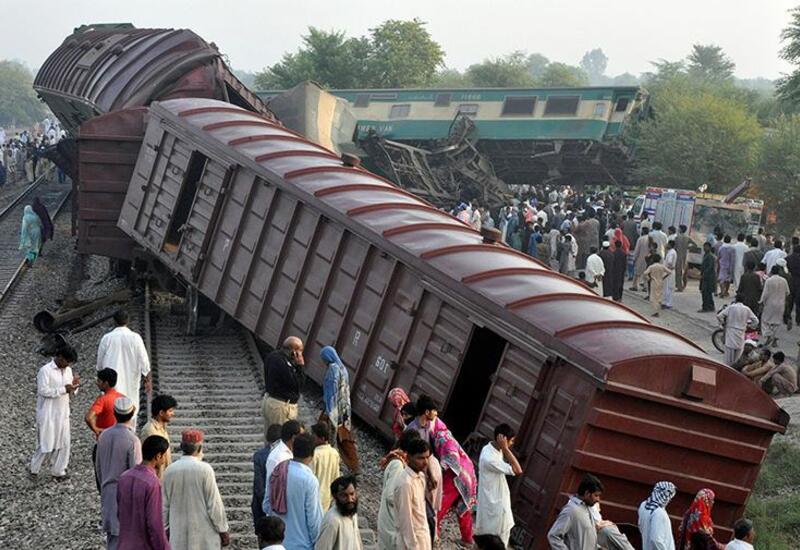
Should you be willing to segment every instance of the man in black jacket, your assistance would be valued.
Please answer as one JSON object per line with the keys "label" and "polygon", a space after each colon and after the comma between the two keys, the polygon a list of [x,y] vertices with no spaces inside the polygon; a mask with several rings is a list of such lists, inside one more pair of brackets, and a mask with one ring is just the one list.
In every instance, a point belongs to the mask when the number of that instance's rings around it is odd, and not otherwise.
{"label": "man in black jacket", "polygon": [[283,343],[282,347],[268,354],[264,363],[264,376],[266,392],[262,401],[262,413],[264,421],[264,433],[266,442],[268,427],[274,424],[283,425],[286,421],[296,419],[298,415],[298,402],[300,394],[300,390],[304,377],[303,369],[304,363],[303,351],[305,346],[300,338],[292,336],[287,338]]}

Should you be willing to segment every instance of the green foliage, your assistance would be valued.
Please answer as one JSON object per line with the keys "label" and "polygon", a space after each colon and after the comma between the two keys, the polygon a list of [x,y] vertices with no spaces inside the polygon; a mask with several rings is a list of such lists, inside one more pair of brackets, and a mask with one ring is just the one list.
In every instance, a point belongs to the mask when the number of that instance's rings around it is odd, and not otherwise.
{"label": "green foliage", "polygon": [[533,53],[527,56],[527,67],[530,74],[533,78],[537,80],[541,78],[550,62],[548,58],[541,54],[537,53]]}
{"label": "green foliage", "polygon": [[[790,231],[798,226],[797,217],[797,207],[800,202],[800,115],[795,114],[790,116],[780,116],[764,135],[759,157],[756,183],[758,194],[766,200],[769,208],[775,210],[779,227]],[[786,470],[793,472],[800,469],[799,461],[792,470]],[[800,479],[800,470],[798,474],[794,479]]]}
{"label": "green foliage", "polygon": [[782,99],[796,104],[800,103],[800,6],[799,6],[790,11],[791,19],[789,24],[782,32],[781,37],[784,45],[780,52],[780,57],[796,66],[795,70],[790,74],[778,80],[778,94]]}
{"label": "green foliage", "polygon": [[409,87],[426,86],[432,82],[437,69],[443,66],[444,52],[438,43],[433,40],[425,27],[425,23],[416,18],[410,21],[389,20],[371,31],[371,38],[369,42],[371,53],[369,68],[373,85],[379,87]]}
{"label": "green foliage", "polygon": [[475,64],[469,67],[465,74],[466,81],[477,87],[533,87],[537,84],[529,69],[528,58],[523,52],[517,51],[500,58],[488,59],[479,64]]}
{"label": "green foliage", "polygon": [[306,80],[314,80],[323,86],[335,88],[357,88],[369,85],[365,70],[370,52],[368,40],[363,38],[347,38],[344,32],[322,30],[309,26],[309,33],[303,37],[303,46],[296,53],[285,53],[280,62],[255,75],[255,84],[258,89],[286,89]]}
{"label": "green foliage", "polygon": [[724,192],[753,169],[757,143],[761,135],[761,130],[754,116],[747,111],[744,103],[737,99],[716,95],[702,88],[687,88],[682,77],[669,84],[663,84],[653,98],[654,117],[638,123],[632,134],[636,142],[637,158],[634,174],[642,183],[682,188],[694,188],[704,183],[708,184],[710,192]]}
{"label": "green foliage", "polygon": [[306,80],[313,80],[326,87],[335,88],[364,88],[414,86],[424,86],[432,84],[437,71],[443,64],[444,53],[439,44],[432,40],[422,21],[415,19],[410,21],[388,20],[378,27],[370,30],[370,37],[348,38],[344,32],[322,30],[310,27],[307,35],[303,36],[303,45],[296,53],[285,53],[280,62],[255,75],[255,84],[258,89],[286,89]]}
{"label": "green foliage", "polygon": [[467,88],[472,86],[472,84],[467,78],[465,74],[456,69],[446,68],[437,72],[433,79],[432,86],[436,88]]}
{"label": "green foliage", "polygon": [[719,46],[694,44],[691,52],[687,58],[689,75],[697,79],[714,82],[718,82],[732,79],[735,65]]}
{"label": "green foliage", "polygon": [[608,58],[601,48],[595,48],[585,53],[580,63],[580,66],[587,75],[589,79],[592,83],[599,83],[604,77],[608,62]]}
{"label": "green foliage", "polygon": [[22,64],[16,61],[4,60],[0,62],[0,125],[11,125],[28,126],[44,118],[45,111],[32,88],[33,76],[30,70]]}
{"label": "green foliage", "polygon": [[581,68],[558,62],[553,62],[548,65],[538,84],[543,87],[576,87],[587,86],[589,83],[589,79],[585,72]]}
{"label": "green foliage", "polygon": [[792,443],[784,441],[772,443],[755,485],[753,494],[748,502],[746,516],[754,522],[756,530],[756,547],[762,550],[790,550],[797,547],[796,541],[800,538],[800,496],[795,492],[800,481],[800,450]]}

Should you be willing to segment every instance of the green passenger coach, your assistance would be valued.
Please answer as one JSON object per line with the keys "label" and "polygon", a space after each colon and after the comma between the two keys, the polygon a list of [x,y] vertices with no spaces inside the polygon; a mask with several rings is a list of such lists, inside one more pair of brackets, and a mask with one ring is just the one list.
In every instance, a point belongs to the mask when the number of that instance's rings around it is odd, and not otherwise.
{"label": "green passenger coach", "polygon": [[[625,183],[625,173],[632,156],[632,149],[622,141],[622,135],[627,124],[647,113],[647,93],[642,87],[609,87],[559,88],[396,89],[330,90],[330,93],[347,101],[357,121],[355,140],[362,141],[372,136],[417,147],[434,147],[450,136],[455,120],[467,116],[474,125],[479,150],[491,161],[495,174],[507,184],[547,183],[592,184]],[[260,96],[266,100],[280,92],[261,92]]]}

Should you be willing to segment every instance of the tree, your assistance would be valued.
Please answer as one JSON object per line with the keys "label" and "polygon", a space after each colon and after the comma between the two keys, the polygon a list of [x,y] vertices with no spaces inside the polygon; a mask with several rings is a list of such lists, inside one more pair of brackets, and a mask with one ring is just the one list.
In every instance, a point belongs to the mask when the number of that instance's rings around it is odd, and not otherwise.
{"label": "tree", "polygon": [[595,48],[585,53],[580,63],[580,66],[587,75],[591,83],[596,84],[603,80],[604,78],[608,62],[608,58],[601,48]]}
{"label": "tree", "polygon": [[378,27],[370,30],[370,37],[348,38],[342,31],[325,31],[310,27],[308,34],[303,36],[303,44],[297,52],[284,54],[280,61],[256,75],[255,81],[257,89],[286,89],[306,80],[313,80],[325,87],[336,88],[349,88],[423,86],[432,84],[438,68],[443,66],[444,53],[439,44],[432,40],[422,21],[416,19],[409,21],[388,20]]}
{"label": "tree", "polygon": [[432,86],[438,88],[464,88],[471,87],[472,84],[465,74],[455,69],[446,68],[437,72],[433,79]]}
{"label": "tree", "polygon": [[44,117],[45,111],[32,88],[33,76],[30,70],[24,65],[16,61],[4,60],[0,62],[0,125],[17,125],[24,126],[31,125]]}
{"label": "tree", "polygon": [[781,36],[782,40],[785,44],[780,52],[780,57],[796,66],[795,70],[791,73],[779,79],[777,85],[778,94],[782,99],[796,104],[800,104],[800,5],[790,11],[791,19],[790,23],[782,32]]}
{"label": "tree", "polygon": [[272,89],[286,89],[306,80],[313,80],[326,87],[339,88],[356,88],[368,85],[366,66],[370,51],[365,39],[347,38],[344,32],[322,30],[309,26],[309,33],[302,37],[303,45],[297,52],[284,54],[280,62],[257,74],[255,78],[256,87],[261,90]]}
{"label": "tree", "polygon": [[535,80],[539,80],[543,76],[546,69],[550,62],[548,58],[541,54],[537,53],[533,53],[528,56],[527,61],[528,70],[530,74]]}
{"label": "tree", "polygon": [[610,83],[614,86],[636,86],[640,84],[640,78],[633,74],[628,72],[626,72],[612,78]]}
{"label": "tree", "polygon": [[724,192],[753,169],[757,142],[763,133],[755,118],[740,101],[712,94],[706,91],[688,93],[680,87],[662,89],[653,99],[654,116],[634,126],[632,134],[636,145],[637,157],[633,175],[643,183],[682,188],[694,188],[706,183],[710,192]]}
{"label": "tree", "polygon": [[765,199],[767,208],[776,211],[778,224],[783,229],[790,232],[800,225],[797,221],[797,207],[800,202],[800,115],[778,117],[770,131],[765,132],[759,154],[756,186],[759,195]]}
{"label": "tree", "polygon": [[732,79],[735,67],[735,63],[723,52],[721,47],[714,45],[706,45],[694,44],[691,52],[687,58],[688,66],[688,72],[691,77],[703,80],[715,82],[723,81]]}
{"label": "tree", "polygon": [[532,87],[537,83],[529,71],[528,58],[523,52],[517,51],[503,57],[486,59],[481,64],[470,65],[465,74],[467,79],[473,86],[480,87]]}
{"label": "tree", "polygon": [[404,87],[425,86],[431,84],[438,69],[443,66],[444,52],[439,44],[433,40],[425,27],[425,23],[417,18],[410,21],[389,20],[371,31],[371,56],[370,61],[371,85],[375,87]]}
{"label": "tree", "polygon": [[558,62],[553,62],[548,65],[543,74],[539,82],[539,86],[552,88],[559,87],[580,87],[589,85],[589,78],[581,68]]}

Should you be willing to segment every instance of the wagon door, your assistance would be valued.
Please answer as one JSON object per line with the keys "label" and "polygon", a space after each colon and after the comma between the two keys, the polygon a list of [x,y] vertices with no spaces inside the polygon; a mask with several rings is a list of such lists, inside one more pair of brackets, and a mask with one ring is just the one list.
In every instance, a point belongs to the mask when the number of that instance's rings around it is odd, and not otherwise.
{"label": "wagon door", "polygon": [[546,364],[535,393],[542,398],[532,400],[523,420],[516,447],[521,454],[520,461],[523,467],[523,475],[516,480],[512,496],[515,506],[518,528],[514,538],[527,547],[537,535],[546,532],[550,511],[555,502],[561,482],[561,476],[570,450],[568,446],[574,438],[575,421],[581,393],[587,390],[572,370],[560,359],[550,358]]}
{"label": "wagon door", "polygon": [[377,316],[372,338],[368,342],[366,349],[354,388],[355,402],[360,403],[369,410],[369,418],[378,417],[397,370],[400,366],[402,356],[411,332],[415,314],[423,291],[416,276],[405,267],[400,264],[396,269],[395,274],[388,286],[381,308]]}
{"label": "wagon door", "polygon": [[197,151],[193,151],[190,155],[177,196],[174,198],[172,211],[161,248],[163,253],[173,258],[173,263],[187,279],[195,282],[199,271],[200,261],[204,259],[209,235],[216,221],[216,213],[220,207],[222,191],[230,178],[228,166],[222,164]]}

